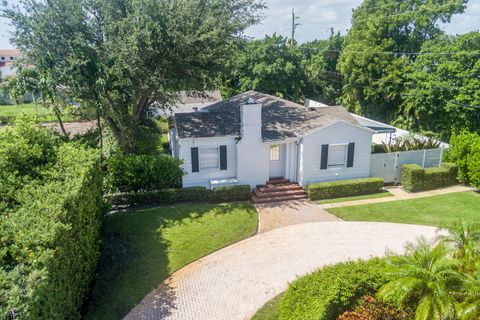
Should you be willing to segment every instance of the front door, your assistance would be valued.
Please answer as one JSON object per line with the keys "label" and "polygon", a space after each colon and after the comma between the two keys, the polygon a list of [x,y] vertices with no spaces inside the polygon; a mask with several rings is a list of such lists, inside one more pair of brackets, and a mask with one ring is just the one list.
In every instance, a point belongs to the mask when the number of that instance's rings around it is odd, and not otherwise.
{"label": "front door", "polygon": [[275,178],[284,177],[285,173],[285,147],[284,143],[279,145],[271,145],[270,148],[270,178]]}

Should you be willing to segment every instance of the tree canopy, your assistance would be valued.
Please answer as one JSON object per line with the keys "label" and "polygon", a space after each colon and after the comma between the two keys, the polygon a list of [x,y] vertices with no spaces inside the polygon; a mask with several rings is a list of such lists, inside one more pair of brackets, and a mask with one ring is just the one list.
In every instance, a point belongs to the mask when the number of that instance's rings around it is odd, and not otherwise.
{"label": "tree canopy", "polygon": [[47,1],[23,0],[18,8],[6,10],[5,15],[10,18],[15,28],[13,43],[21,50],[24,64],[36,66],[39,73],[52,80],[55,85],[67,88],[69,96],[77,101],[97,108],[126,153],[136,152],[137,135],[148,108],[154,101],[163,105],[170,104],[179,90],[199,90],[212,87],[216,75],[222,70],[234,44],[242,38],[242,30],[258,21],[258,11],[264,4],[257,0],[126,0],[122,1],[106,0],[51,0]]}

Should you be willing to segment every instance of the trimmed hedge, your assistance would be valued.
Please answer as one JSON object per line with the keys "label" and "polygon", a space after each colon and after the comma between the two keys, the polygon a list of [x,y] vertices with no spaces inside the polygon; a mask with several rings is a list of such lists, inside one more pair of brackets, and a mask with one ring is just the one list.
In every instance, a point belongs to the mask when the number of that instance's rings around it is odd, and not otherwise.
{"label": "trimmed hedge", "polygon": [[281,301],[280,308],[280,320],[302,320],[306,319],[333,320],[339,315],[354,306],[361,297],[368,294],[373,294],[384,284],[389,281],[382,272],[386,264],[384,259],[375,258],[367,261],[346,262],[325,267],[306,276],[302,277],[290,284]]}
{"label": "trimmed hedge", "polygon": [[105,180],[105,188],[108,193],[148,191],[154,191],[171,188],[178,188],[181,184],[183,172],[180,167],[181,161],[170,156],[164,155],[112,155],[107,162],[107,174]]}
{"label": "trimmed hedge", "polygon": [[99,154],[96,150],[82,148],[78,145],[69,143],[58,148],[56,161],[48,171],[44,173],[45,181],[33,181],[20,192],[19,205],[3,215],[0,220],[0,319],[80,319],[79,308],[93,278],[99,256],[100,230],[104,207],[102,198],[103,180]]}
{"label": "trimmed hedge", "polygon": [[202,187],[194,187],[178,189],[164,189],[156,191],[136,192],[125,193],[121,194],[109,195],[105,197],[107,202],[114,206],[131,206],[154,205],[171,204],[181,202],[212,201],[213,202],[227,201],[246,200],[250,198],[251,190],[249,185],[239,185],[237,186],[233,186],[219,187],[212,190]]}
{"label": "trimmed hedge", "polygon": [[378,193],[382,191],[384,180],[381,178],[367,178],[363,179],[346,180],[308,184],[306,188],[308,196],[311,200],[317,200],[333,198],[354,196]]}
{"label": "trimmed hedge", "polygon": [[452,163],[443,163],[441,167],[427,168],[423,168],[415,164],[409,164],[403,165],[403,169],[401,177],[401,184],[406,191],[413,192],[424,191],[454,185],[458,183],[457,179],[458,169],[457,165]]}

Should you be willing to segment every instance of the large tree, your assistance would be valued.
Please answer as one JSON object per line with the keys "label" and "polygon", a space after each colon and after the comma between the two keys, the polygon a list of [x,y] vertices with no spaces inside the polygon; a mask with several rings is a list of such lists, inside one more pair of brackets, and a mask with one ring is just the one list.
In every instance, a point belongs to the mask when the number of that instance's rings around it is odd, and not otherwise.
{"label": "large tree", "polygon": [[149,106],[154,102],[166,105],[172,102],[175,92],[182,90],[199,90],[210,87],[231,52],[232,44],[241,38],[243,30],[258,20],[257,11],[264,5],[256,0],[21,0],[20,6],[5,12],[14,26],[13,42],[22,52],[22,63],[35,66],[41,74],[47,75],[57,86],[66,87],[71,98],[97,108],[126,153],[136,152],[138,145],[138,135]]}
{"label": "large tree", "polygon": [[434,40],[425,42],[421,50],[421,54],[412,65],[407,84],[404,104],[402,110],[402,118],[404,125],[419,131],[429,133],[447,141],[453,132],[459,132],[465,129],[474,132],[480,132],[480,32],[472,32],[461,36],[441,36]]}
{"label": "large tree", "polygon": [[302,89],[305,84],[305,76],[301,64],[301,56],[300,52],[296,46],[290,46],[288,38],[274,34],[271,36],[267,36],[263,39],[249,41],[245,41],[236,48],[236,52],[229,64],[229,72],[224,75],[221,80],[222,84],[222,91],[226,97],[249,90],[255,90],[279,96],[290,100],[297,101],[303,98],[303,93]]}
{"label": "large tree", "polygon": [[405,1],[393,0],[366,0],[353,12],[352,21],[352,26],[346,37],[344,49],[339,61],[338,68],[343,75],[344,84],[342,101],[350,110],[382,120],[391,121],[395,119],[400,112],[400,107],[403,101],[401,93],[404,91],[406,78],[411,64],[424,42],[442,34],[439,23],[448,23],[454,14],[463,12],[468,0],[409,0]]}

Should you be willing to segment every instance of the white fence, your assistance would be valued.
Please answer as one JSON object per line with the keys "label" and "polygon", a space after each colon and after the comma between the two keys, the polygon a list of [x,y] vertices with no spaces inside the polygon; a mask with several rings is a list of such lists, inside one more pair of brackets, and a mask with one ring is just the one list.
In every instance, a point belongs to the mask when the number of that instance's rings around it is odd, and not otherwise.
{"label": "white fence", "polygon": [[382,177],[386,183],[399,183],[401,174],[402,166],[405,164],[417,164],[422,167],[437,167],[441,165],[444,148],[440,148],[438,149],[431,149],[399,152],[371,154],[370,177]]}

